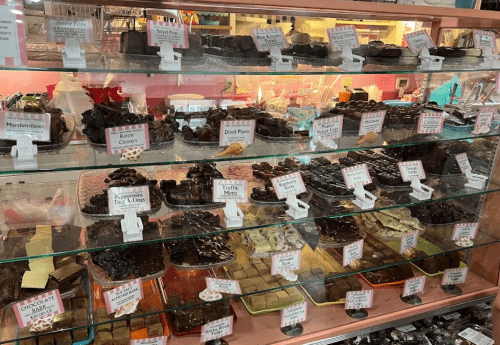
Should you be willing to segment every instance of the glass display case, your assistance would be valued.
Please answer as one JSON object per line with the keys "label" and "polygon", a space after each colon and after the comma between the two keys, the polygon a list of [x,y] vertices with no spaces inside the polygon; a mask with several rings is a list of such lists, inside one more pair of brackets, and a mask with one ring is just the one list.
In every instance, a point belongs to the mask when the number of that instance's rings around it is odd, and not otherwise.
{"label": "glass display case", "polygon": [[[115,0],[112,4],[0,0],[0,39],[8,43],[0,56],[0,310],[0,344],[40,345],[67,344],[192,343],[283,344],[332,343],[434,317],[451,336],[463,326],[440,316],[468,307],[493,301],[498,289],[500,164],[497,155],[500,128],[498,74],[496,48],[498,16],[484,10],[449,8],[445,14],[436,7],[384,3],[335,1],[307,4],[279,1],[273,5],[251,0],[235,5],[224,0],[180,4],[143,1],[133,4]],[[443,345],[443,337],[425,341]],[[417,35],[425,42],[414,50]]]}

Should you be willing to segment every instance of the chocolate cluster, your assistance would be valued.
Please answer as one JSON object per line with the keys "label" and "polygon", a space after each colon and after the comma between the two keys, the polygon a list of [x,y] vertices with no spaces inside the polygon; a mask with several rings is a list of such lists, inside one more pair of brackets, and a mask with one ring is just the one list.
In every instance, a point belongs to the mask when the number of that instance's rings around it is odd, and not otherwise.
{"label": "chocolate cluster", "polygon": [[[205,34],[202,37],[202,44],[204,48],[204,52],[207,54],[228,57],[254,59],[264,59],[268,57],[269,53],[267,52],[259,52],[251,36],[247,35],[228,36]],[[254,65],[259,61],[253,61]]]}
{"label": "chocolate cluster", "polygon": [[[105,220],[103,221],[98,221],[87,227],[87,246],[90,248],[100,247],[123,244],[123,234],[120,220]],[[143,239],[144,241],[159,239],[160,235],[158,223],[149,221],[147,215],[140,218],[143,225]]]}
{"label": "chocolate cluster", "polygon": [[220,225],[220,218],[219,216],[207,211],[188,211],[181,214],[175,215],[163,221],[162,222],[162,232],[168,236],[174,236],[177,234],[201,234],[217,232],[225,230]]}
{"label": "chocolate cluster", "polygon": [[401,47],[393,44],[385,44],[383,41],[377,40],[373,41],[370,41],[367,46],[366,50],[366,54],[368,57],[383,58],[397,58],[401,56]]}
{"label": "chocolate cluster", "polygon": [[355,220],[349,216],[337,218],[329,219],[314,220],[316,225],[320,236],[320,241],[323,243],[350,243],[362,239],[361,232]]}
{"label": "chocolate cluster", "polygon": [[437,203],[412,206],[409,207],[413,217],[417,218],[421,221],[428,224],[449,224],[463,221],[466,222],[471,222],[474,218],[474,214],[466,211],[451,201],[442,201]]}

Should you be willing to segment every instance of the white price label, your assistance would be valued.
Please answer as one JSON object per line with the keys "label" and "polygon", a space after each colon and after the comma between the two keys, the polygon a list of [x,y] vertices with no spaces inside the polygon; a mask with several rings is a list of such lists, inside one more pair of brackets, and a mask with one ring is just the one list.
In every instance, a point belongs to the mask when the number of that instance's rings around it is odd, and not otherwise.
{"label": "white price label", "polygon": [[139,301],[144,298],[143,287],[141,277],[111,290],[103,292],[105,303],[108,314],[113,313],[121,309],[130,303],[135,301]]}
{"label": "white price label", "polygon": [[300,269],[301,257],[301,250],[293,251],[273,255],[272,258],[271,274],[274,275],[279,274],[282,272],[295,271]]}
{"label": "white price label", "polygon": [[278,199],[286,198],[290,194],[297,195],[305,192],[306,190],[304,183],[301,176],[299,172],[297,172],[287,175],[281,176],[271,179],[271,181],[276,192]]}
{"label": "white price label", "polygon": [[468,328],[457,334],[459,336],[467,340],[476,345],[494,345],[494,340],[477,331],[470,328]]}
{"label": "white price label", "polygon": [[351,189],[355,188],[356,184],[361,183],[363,186],[372,182],[372,180],[369,174],[368,168],[366,164],[361,164],[355,166],[342,169],[342,173],[347,189]]}
{"label": "white price label", "polygon": [[302,322],[307,320],[307,302],[302,302],[304,303],[297,304],[289,307],[282,310],[281,315],[281,328]]}
{"label": "white price label", "polygon": [[346,296],[345,305],[345,310],[350,310],[355,309],[353,310],[366,309],[371,308],[373,303],[373,294],[374,296],[373,290],[364,290],[362,291],[351,291],[347,292]]}
{"label": "white price label", "polygon": [[135,125],[118,127],[106,128],[105,132],[106,136],[107,150],[108,154],[120,154],[129,149],[136,149],[149,150],[149,133],[147,124],[139,124]]}
{"label": "white price label", "polygon": [[494,32],[478,30],[472,30],[473,34],[474,48],[483,50],[488,47],[492,49],[492,53],[495,54],[497,49],[496,44],[495,36]]}
{"label": "white price label", "polygon": [[139,186],[137,187],[113,187],[108,189],[108,206],[110,215],[118,215],[125,214],[125,210],[132,210],[136,212],[146,211],[150,211],[150,201],[149,186]]}
{"label": "white price label", "polygon": [[465,283],[467,275],[468,269],[467,267],[463,268],[445,269],[444,274],[442,281],[442,285],[456,285]]}
{"label": "white price label", "polygon": [[360,46],[359,41],[358,35],[355,27],[351,25],[352,26],[343,26],[332,28],[327,29],[328,38],[330,42],[330,46],[332,51],[341,51],[345,45],[351,48],[356,48]]}
{"label": "white price label", "polygon": [[147,20],[148,46],[161,46],[161,44],[167,42],[172,44],[173,48],[181,48],[185,49],[189,48],[188,33],[186,25],[182,24],[158,21]]}
{"label": "white price label", "polygon": [[270,51],[272,47],[277,47],[281,50],[289,47],[289,44],[283,32],[282,28],[278,27],[272,27],[274,28],[252,29],[251,36],[259,52],[260,51]]}
{"label": "white price label", "polygon": [[424,48],[432,48],[436,46],[429,34],[426,30],[420,30],[415,32],[403,35],[412,53],[416,53],[420,52]]}
{"label": "white price label", "polygon": [[497,110],[496,108],[481,108],[478,113],[477,118],[476,116],[475,126],[474,124],[475,129],[479,128],[483,125],[485,125],[489,128],[492,124],[493,119],[496,114]]}
{"label": "white price label", "polygon": [[227,146],[232,143],[236,142],[249,145],[253,144],[256,120],[239,120],[237,121],[221,121],[220,129],[220,133],[219,146]]}
{"label": "white price label", "polygon": [[231,316],[214,321],[206,324],[202,326],[200,342],[205,342],[216,339],[219,339],[225,336],[232,334],[233,330],[233,316]]}
{"label": "white price label", "polygon": [[0,41],[2,44],[0,51],[0,66],[28,66],[28,56],[26,46],[26,44],[24,10],[23,2],[19,0],[13,1],[0,1]]}
{"label": "white price label", "polygon": [[456,159],[460,169],[462,173],[466,174],[465,173],[467,170],[472,171],[472,169],[471,165],[469,161],[466,153],[462,153],[455,156]]}
{"label": "white price label", "polygon": [[213,179],[213,202],[226,202],[229,200],[233,200],[239,203],[246,203],[248,200],[248,189],[246,180],[235,180],[217,179]]}
{"label": "white price label", "polygon": [[427,178],[426,177],[422,164],[421,159],[416,161],[399,162],[398,165],[403,181],[411,181],[413,177],[417,177],[419,180]]}
{"label": "white price label", "polygon": [[131,345],[166,345],[168,337],[166,336],[163,336],[159,337],[148,338],[138,339],[131,339]]}
{"label": "white price label", "polygon": [[7,111],[0,113],[0,138],[7,140],[17,140],[18,136],[23,135],[29,135],[33,141],[50,142],[50,125],[51,121],[50,114],[42,113],[24,113]]}
{"label": "white price label", "polygon": [[415,331],[416,330],[416,326],[415,328],[412,324],[408,325],[397,327],[396,328],[398,331],[406,333],[407,332]]}
{"label": "white price label", "polygon": [[221,279],[213,278],[206,277],[206,282],[207,290],[212,291],[224,293],[235,294],[242,294],[241,289],[238,281],[236,280]]}
{"label": "white price label", "polygon": [[343,247],[343,265],[344,267],[349,265],[354,261],[363,257],[363,254],[364,240],[360,240],[358,241]]}
{"label": "white price label", "polygon": [[413,231],[409,233],[404,234],[401,238],[400,249],[400,254],[402,254],[406,252],[409,248],[417,248],[419,237],[419,231],[417,230],[418,231]]}
{"label": "white price label", "polygon": [[421,113],[419,118],[418,129],[418,134],[438,134],[443,132],[444,117],[442,113]]}
{"label": "white price label", "polygon": [[459,239],[462,238],[474,239],[477,233],[479,223],[463,223],[459,224],[456,224],[453,231],[452,238],[454,241]]}
{"label": "white price label", "polygon": [[327,118],[315,119],[313,123],[313,137],[314,141],[326,140],[333,139],[339,139],[342,135],[343,120],[343,116],[341,115]]}
{"label": "white price label", "polygon": [[93,23],[91,18],[56,17],[47,16],[45,20],[47,33],[47,41],[60,42],[65,42],[66,39],[71,38],[77,39],[79,42],[92,43],[94,40],[94,36]]}
{"label": "white price label", "polygon": [[368,132],[372,132],[379,133],[382,129],[385,117],[386,111],[382,111],[368,113],[364,113],[361,120],[360,124],[359,135],[360,136],[367,134]]}
{"label": "white price label", "polygon": [[461,318],[461,314],[457,312],[452,313],[441,316],[446,320],[452,320]]}
{"label": "white price label", "polygon": [[405,283],[402,296],[404,297],[417,294],[423,292],[425,284],[426,278],[425,276],[414,277],[416,278],[406,279]]}
{"label": "white price label", "polygon": [[15,304],[13,308],[19,327],[22,328],[32,325],[38,320],[44,318],[51,318],[64,312],[64,308],[59,291],[56,289],[28,299],[24,301]]}

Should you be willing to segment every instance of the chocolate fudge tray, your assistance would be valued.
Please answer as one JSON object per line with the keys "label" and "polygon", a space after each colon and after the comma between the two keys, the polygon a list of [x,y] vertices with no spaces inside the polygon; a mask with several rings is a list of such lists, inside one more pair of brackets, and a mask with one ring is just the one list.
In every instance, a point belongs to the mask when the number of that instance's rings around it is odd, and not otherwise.
{"label": "chocolate fudge tray", "polygon": [[[140,315],[155,313],[164,309],[161,297],[161,293],[155,280],[143,282],[143,288],[144,298],[140,300],[136,311],[129,315],[125,315],[122,317],[133,317],[128,320],[121,320],[112,314],[108,314],[103,294],[104,289],[97,283],[93,283],[93,309],[94,319],[96,323],[109,322],[100,325],[95,328],[96,336],[95,345],[100,345],[112,343],[119,344],[129,344],[131,339],[143,339],[153,337],[165,336],[169,337],[170,333],[165,313],[143,316]],[[111,323],[108,321],[116,321]]]}
{"label": "chocolate fudge tray", "polygon": [[[434,255],[442,253],[442,249],[425,239],[420,237],[416,248],[411,248],[401,255],[409,259],[424,257],[426,258],[411,262],[416,268],[427,276],[432,277],[444,274],[444,270],[450,268],[464,268],[468,266],[461,261],[458,253],[454,252],[439,255],[432,257],[427,257],[430,255]],[[391,241],[385,243],[399,254],[400,248],[400,241]]]}
{"label": "chocolate fudge tray", "polygon": [[366,232],[359,228],[354,219],[349,216],[337,218],[317,220],[298,224],[293,224],[294,227],[298,229],[301,234],[305,232],[318,233],[319,237],[319,242],[318,246],[321,248],[330,248],[341,247],[365,238]]}
{"label": "chocolate fudge tray", "polygon": [[171,266],[165,275],[157,280],[159,285],[163,300],[167,307],[170,311],[166,314],[170,324],[172,332],[175,336],[184,336],[192,334],[200,334],[202,326],[207,323],[228,316],[233,315],[233,321],[237,322],[237,316],[229,301],[218,301],[208,304],[201,305],[175,310],[171,309],[203,302],[199,299],[199,293],[206,289],[205,277],[214,277],[211,270],[197,271],[180,271]]}
{"label": "chocolate fudge tray", "polygon": [[224,207],[226,203],[214,203],[212,195],[212,180],[218,178],[225,178],[217,169],[214,163],[197,163],[195,164],[188,164],[168,166],[159,166],[155,167],[154,172],[155,178],[160,182],[159,185],[164,197],[164,201],[167,207],[173,210],[192,210],[215,209]]}
{"label": "chocolate fudge tray", "polygon": [[83,216],[88,219],[97,220],[115,219],[124,218],[121,215],[113,216],[109,214],[107,189],[111,187],[149,186],[150,203],[151,209],[147,211],[138,212],[138,216],[143,216],[156,213],[161,209],[162,203],[162,196],[156,181],[151,179],[148,173],[143,168],[121,168],[119,169],[106,169],[89,171],[85,171],[80,174],[77,187],[78,200],[80,209]]}

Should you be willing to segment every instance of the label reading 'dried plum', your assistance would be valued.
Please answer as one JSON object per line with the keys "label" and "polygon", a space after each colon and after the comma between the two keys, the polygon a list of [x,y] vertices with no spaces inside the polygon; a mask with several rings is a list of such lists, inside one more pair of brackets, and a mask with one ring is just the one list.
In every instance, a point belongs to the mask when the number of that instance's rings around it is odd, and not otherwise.
{"label": "label reading 'dried plum'", "polygon": [[444,121],[444,117],[442,113],[421,113],[419,118],[418,129],[418,134],[435,134],[442,133]]}
{"label": "label reading 'dried plum'", "polygon": [[149,211],[150,209],[149,186],[140,186],[138,187],[113,187],[108,189],[108,199],[109,215],[118,215],[125,214],[125,210],[132,210],[136,212]]}
{"label": "label reading 'dried plum'", "polygon": [[106,141],[108,154],[119,154],[128,149],[136,149],[149,150],[149,133],[147,124],[139,124],[135,125],[118,127],[106,128]]}
{"label": "label reading 'dried plum'", "polygon": [[307,315],[307,302],[302,302],[304,303],[297,304],[289,307],[282,310],[281,317],[281,326],[282,328],[287,326],[306,321]]}
{"label": "label reading 'dried plum'", "polygon": [[368,113],[364,113],[361,120],[359,132],[359,136],[365,135],[369,132],[373,132],[378,133],[382,130],[382,127],[384,122],[386,111],[382,111]]}
{"label": "label reading 'dried plum'", "polygon": [[468,268],[467,267],[463,268],[445,269],[444,274],[442,281],[442,285],[456,285],[460,284],[465,283],[467,275]]}
{"label": "label reading 'dried plum'", "polygon": [[358,184],[366,185],[372,182],[372,180],[369,174],[367,164],[361,164],[355,166],[342,169],[342,173],[347,189],[353,189]]}
{"label": "label reading 'dried plum'", "polygon": [[223,318],[206,324],[202,326],[200,342],[206,342],[212,340],[221,338],[228,335],[231,335],[233,331],[233,316],[228,316],[230,317]]}
{"label": "label reading 'dried plum'", "polygon": [[422,164],[423,163],[419,160],[415,161],[413,161],[401,162],[397,163],[402,176],[403,181],[410,181],[415,177],[419,179],[419,180],[427,178],[426,177]]}
{"label": "label reading 'dried plum'", "polygon": [[50,115],[45,113],[22,113],[5,111],[7,112],[0,112],[0,139],[11,140],[17,140],[18,136],[23,135],[29,135],[33,141],[48,142],[50,141]]}
{"label": "label reading 'dried plum'", "polygon": [[219,146],[227,146],[232,143],[236,142],[249,145],[253,144],[254,139],[255,125],[255,120],[240,120],[236,121],[221,121],[220,130],[220,135]]}
{"label": "label reading 'dried plum'", "polygon": [[424,289],[426,278],[425,276],[414,277],[416,278],[407,279],[405,282],[404,288],[402,296],[404,297],[417,294],[417,293],[421,293]]}
{"label": "label reading 'dried plum'", "polygon": [[173,48],[181,48],[185,49],[189,48],[188,34],[186,25],[182,24],[166,22],[147,20],[148,46],[161,46],[162,43],[167,42],[172,44]]}
{"label": "label reading 'dried plum'", "polygon": [[313,139],[316,141],[333,139],[337,139],[341,137],[342,133],[343,119],[343,115],[339,115],[341,116],[336,116],[327,118],[315,119],[313,123]]}
{"label": "label reading 'dried plum'", "polygon": [[349,245],[343,247],[343,265],[344,267],[349,265],[354,261],[363,257],[363,252],[364,240],[360,240],[358,241],[353,243]]}
{"label": "label reading 'dried plum'", "polygon": [[347,292],[346,296],[345,305],[345,310],[350,310],[355,309],[355,310],[371,308],[373,303],[373,290],[365,290],[361,291],[351,291]]}
{"label": "label reading 'dried plum'", "polygon": [[114,289],[107,291],[103,293],[104,298],[108,314],[113,313],[123,308],[129,303],[134,301],[144,299],[143,287],[141,277],[132,281],[118,287]]}
{"label": "label reading 'dried plum'", "polygon": [[305,192],[306,190],[304,183],[301,176],[299,172],[297,172],[287,175],[281,176],[271,179],[271,181],[276,192],[278,199],[286,198],[289,194],[297,195]]}
{"label": "label reading 'dried plum'", "polygon": [[272,27],[274,28],[252,29],[251,35],[257,47],[258,51],[270,51],[272,47],[277,47],[281,50],[282,49],[288,48],[289,44],[284,34],[282,29],[279,27]]}
{"label": "label reading 'dried plum'", "polygon": [[294,271],[300,269],[301,255],[301,250],[293,251],[284,253],[276,254],[272,256],[272,261],[271,274],[274,275],[279,274],[282,272]]}
{"label": "label reading 'dried plum'", "polygon": [[40,319],[53,317],[64,312],[64,308],[59,291],[56,289],[15,304],[13,308],[19,327],[23,328],[31,325]]}
{"label": "label reading 'dried plum'", "polygon": [[351,25],[352,26],[343,26],[332,28],[327,29],[328,38],[330,42],[330,46],[332,51],[342,51],[343,47],[347,46],[351,48],[356,48],[360,46],[359,41],[358,35],[355,27]]}
{"label": "label reading 'dried plum'", "polygon": [[416,53],[420,52],[424,48],[432,48],[436,46],[432,39],[426,30],[420,30],[415,32],[403,35],[412,53]]}

